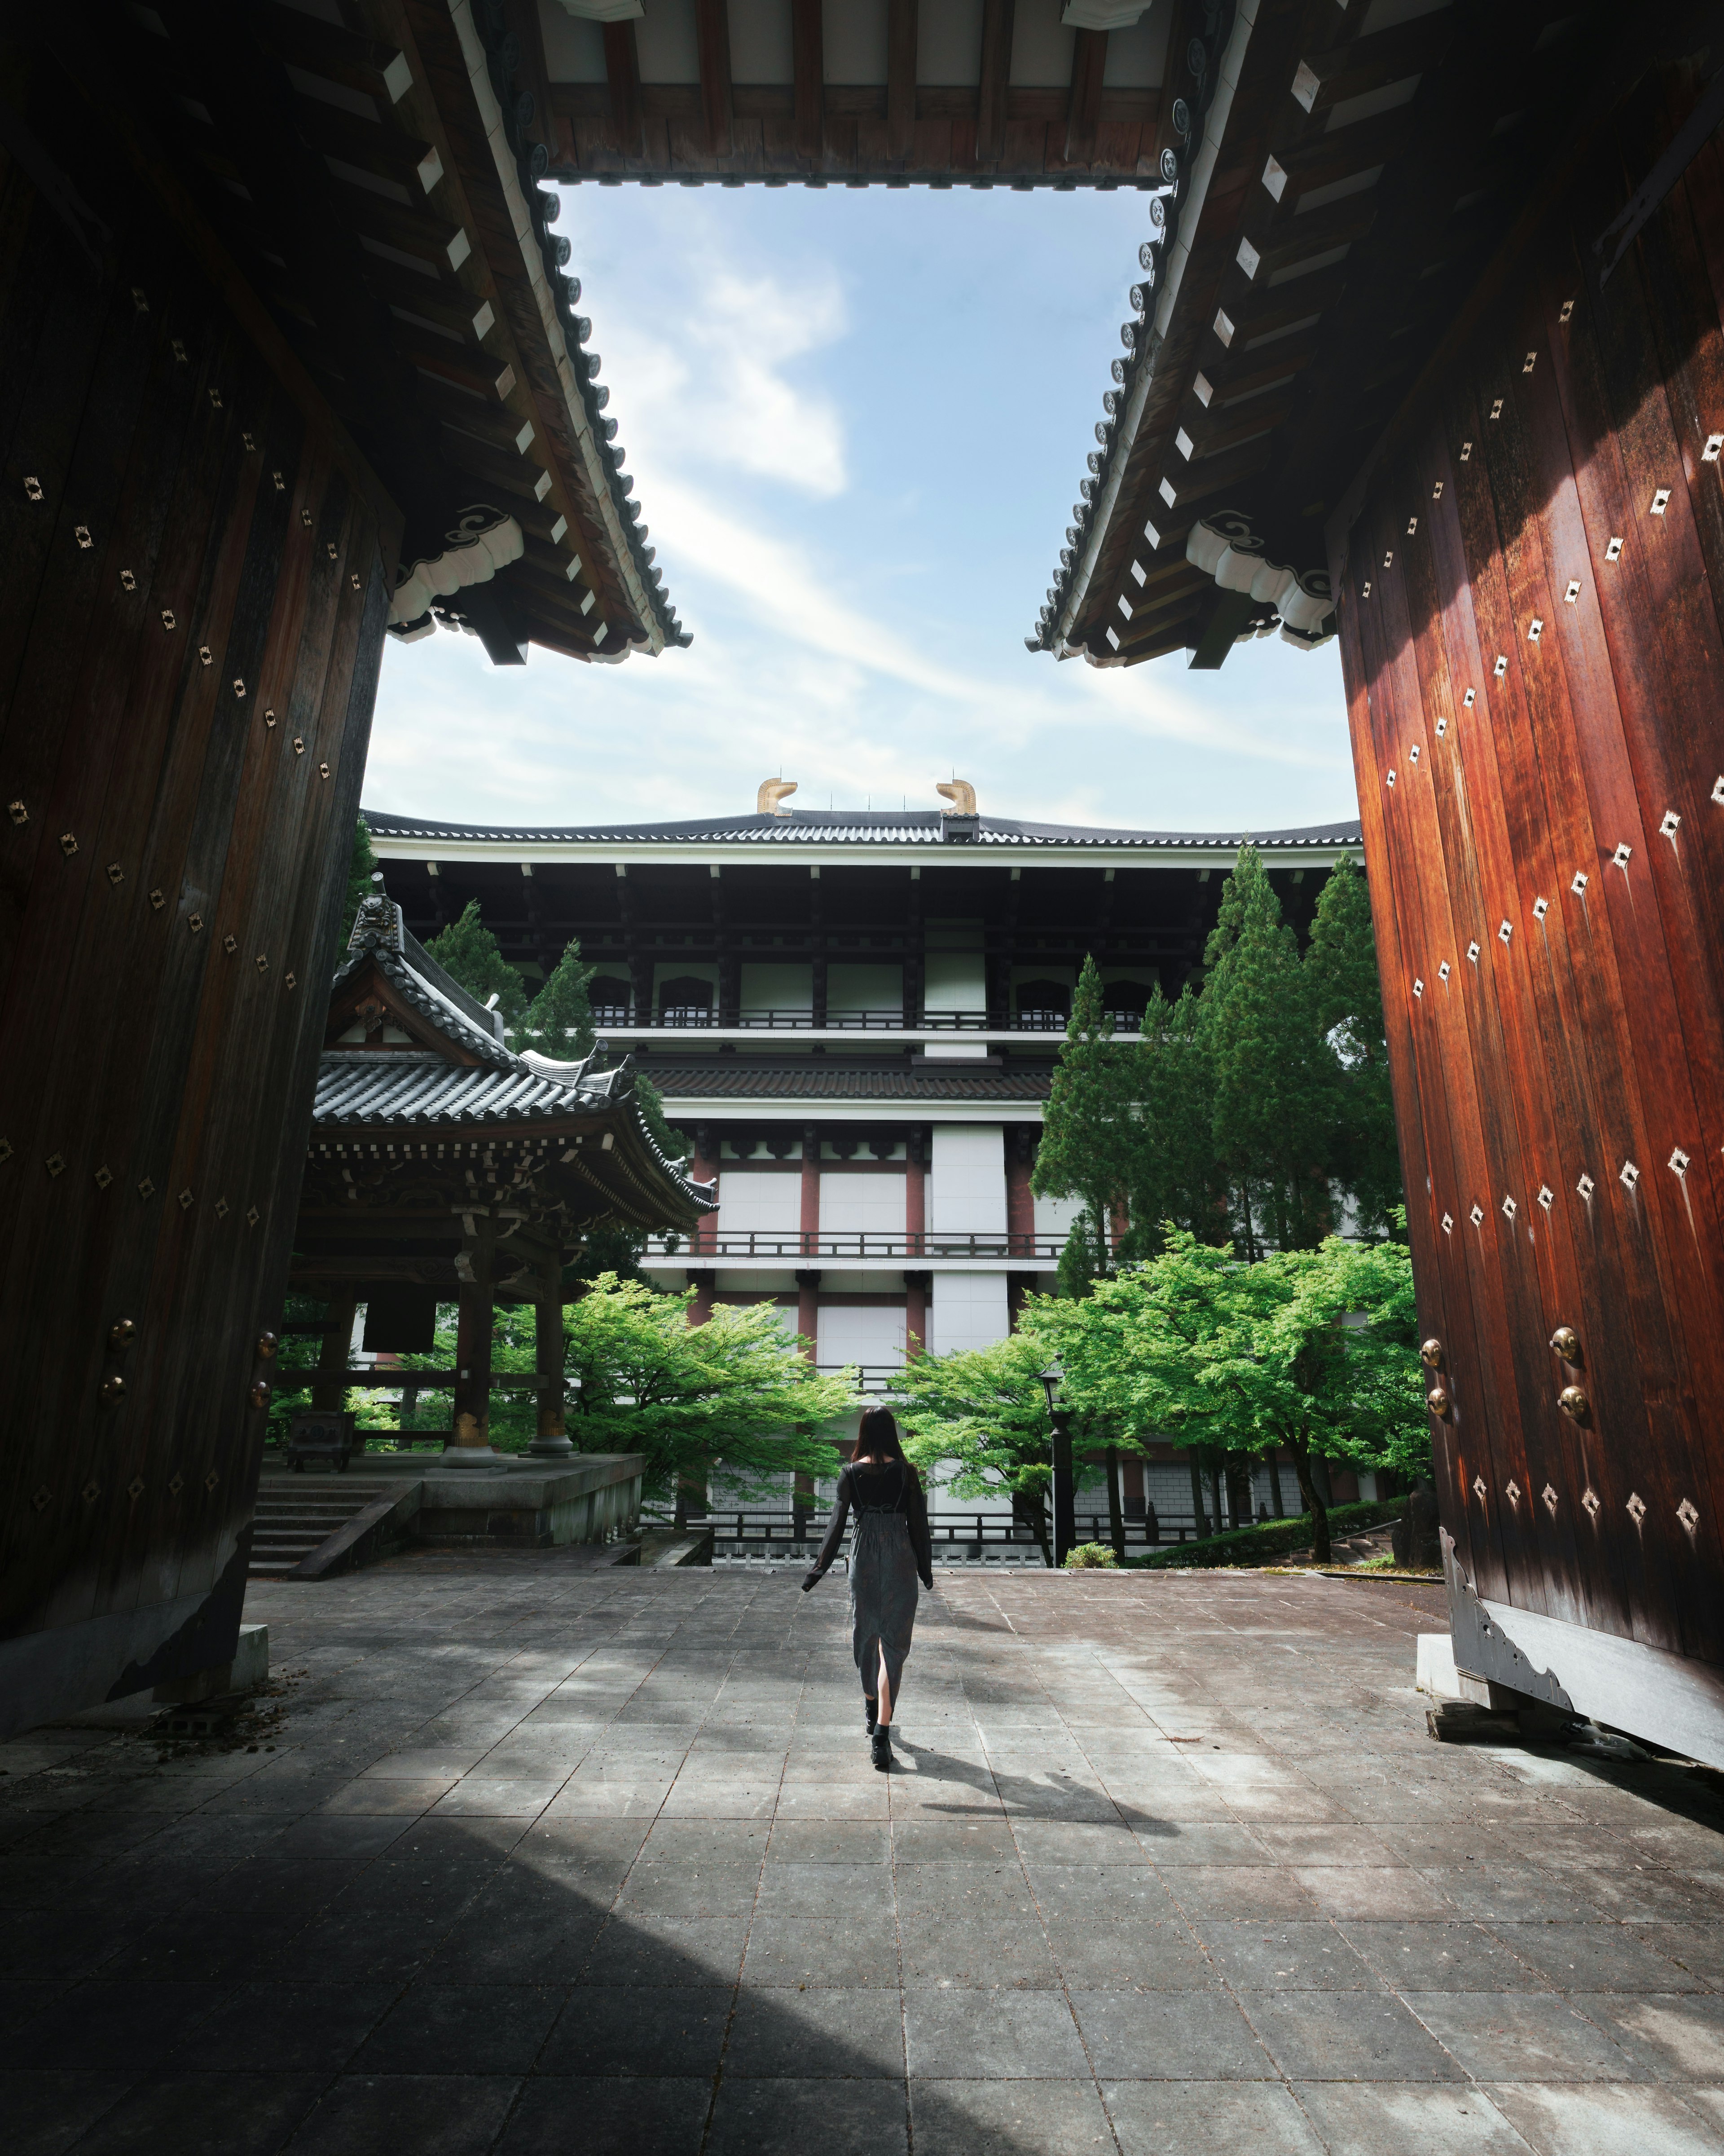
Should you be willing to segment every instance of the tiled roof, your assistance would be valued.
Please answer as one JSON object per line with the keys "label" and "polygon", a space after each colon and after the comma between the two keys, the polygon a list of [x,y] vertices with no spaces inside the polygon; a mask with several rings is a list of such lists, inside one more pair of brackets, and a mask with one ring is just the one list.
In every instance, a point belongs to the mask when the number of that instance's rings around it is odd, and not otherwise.
{"label": "tiled roof", "polygon": [[[588,827],[487,826],[410,819],[367,808],[366,820],[372,838],[456,843],[605,845],[688,844],[793,844],[813,840],[834,844],[940,845],[945,842],[941,812],[795,812],[653,824],[629,823]],[[1357,819],[1290,829],[1199,834],[1084,827],[982,816],[971,844],[984,847],[1058,846],[1141,849],[1238,848],[1241,844],[1326,849],[1362,845],[1362,825]]]}
{"label": "tiled roof", "polygon": [[477,1066],[457,1063],[432,1048],[326,1048],[321,1058],[313,1111],[313,1133],[341,1130],[463,1126],[592,1117],[618,1109],[634,1124],[629,1136],[685,1200],[711,1210],[710,1188],[692,1183],[681,1164],[662,1154],[634,1100],[634,1068],[629,1058],[603,1069],[599,1049],[578,1063],[556,1061],[531,1050],[517,1055],[500,1036],[500,1022],[447,973],[405,929],[400,907],[376,889],[358,907],[346,959],[335,977],[335,990],[363,965],[376,966],[401,996],[449,1039],[482,1059]]}
{"label": "tiled roof", "polygon": [[620,1072],[606,1072],[591,1084],[572,1085],[543,1075],[505,1050],[505,1060],[496,1066],[458,1066],[431,1055],[359,1050],[326,1050],[321,1060],[314,1108],[314,1127],[519,1121],[593,1114],[612,1103],[611,1082]]}
{"label": "tiled roof", "polygon": [[651,1066],[651,1079],[669,1104],[694,1097],[761,1100],[984,1101],[1015,1102],[1047,1099],[1051,1074],[1008,1073],[995,1070],[961,1071],[844,1070],[814,1065],[765,1070],[739,1068],[727,1061],[723,1066]]}

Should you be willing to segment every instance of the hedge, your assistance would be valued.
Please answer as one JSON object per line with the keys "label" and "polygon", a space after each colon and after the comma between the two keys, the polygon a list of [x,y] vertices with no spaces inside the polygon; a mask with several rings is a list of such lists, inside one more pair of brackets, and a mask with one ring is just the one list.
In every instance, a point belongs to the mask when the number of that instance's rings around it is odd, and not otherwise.
{"label": "hedge", "polygon": [[[1199,1540],[1154,1548],[1142,1557],[1131,1556],[1127,1563],[1142,1569],[1192,1566],[1201,1568],[1259,1563],[1311,1543],[1315,1534],[1312,1517],[1309,1514],[1252,1525]],[[1327,1516],[1332,1537],[1392,1521],[1404,1512],[1405,1496],[1330,1507]]]}

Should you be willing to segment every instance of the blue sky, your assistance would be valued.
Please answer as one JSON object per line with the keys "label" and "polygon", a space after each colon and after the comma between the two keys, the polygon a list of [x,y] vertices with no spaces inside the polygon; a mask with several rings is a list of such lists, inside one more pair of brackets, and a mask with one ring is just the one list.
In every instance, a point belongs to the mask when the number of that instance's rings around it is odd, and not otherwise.
{"label": "blue sky", "polygon": [[1240,649],[1219,674],[1192,675],[1182,656],[1106,672],[1024,650],[1085,468],[1145,220],[1135,193],[582,187],[565,190],[563,219],[639,499],[692,649],[599,668],[534,650],[526,670],[493,670],[472,639],[442,634],[387,652],[364,799],[377,809],[500,823],[680,818],[751,811],[759,780],[779,773],[800,783],[793,807],[939,807],[933,785],[955,773],[974,783],[985,813],[1108,824],[1247,832],[1356,814],[1337,648],[1306,655],[1272,639]]}

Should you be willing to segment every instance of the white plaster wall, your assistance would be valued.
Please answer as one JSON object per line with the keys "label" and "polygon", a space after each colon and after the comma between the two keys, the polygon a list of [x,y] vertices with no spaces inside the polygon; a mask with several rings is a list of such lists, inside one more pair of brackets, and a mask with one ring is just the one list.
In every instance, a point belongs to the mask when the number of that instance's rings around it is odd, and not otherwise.
{"label": "white plaster wall", "polygon": [[1035,1233],[1038,1237],[1057,1237],[1063,1243],[1075,1221],[1084,1209],[1081,1199],[1075,1198],[1053,1198],[1036,1194],[1034,1199]]}
{"label": "white plaster wall", "polygon": [[820,1177],[820,1226],[823,1233],[880,1235],[900,1237],[905,1234],[906,1218],[906,1178],[901,1174],[846,1173],[828,1169]]}
{"label": "white plaster wall", "polygon": [[1003,1127],[998,1125],[948,1125],[935,1127],[927,1195],[929,1233],[937,1235],[1003,1235],[1006,1230],[1006,1191]]}
{"label": "white plaster wall", "polygon": [[987,1005],[984,962],[982,953],[978,952],[929,952],[925,962],[923,1008],[927,1012],[983,1012]]}
{"label": "white plaster wall", "polygon": [[1006,1337],[1009,1331],[1005,1273],[938,1272],[933,1276],[929,1327],[931,1352],[941,1354],[986,1346]]}
{"label": "white plaster wall", "polygon": [[897,1368],[905,1359],[906,1320],[904,1308],[878,1306],[845,1306],[823,1307],[818,1311],[818,1363]]}
{"label": "white plaster wall", "polygon": [[739,968],[740,1005],[744,1015],[768,1010],[811,1013],[813,1007],[813,970],[811,965],[745,963]]}
{"label": "white plaster wall", "polygon": [[834,963],[828,966],[828,1011],[865,1012],[897,1018],[901,1016],[903,1000],[903,972],[900,965]]}
{"label": "white plaster wall", "polygon": [[720,1175],[719,1234],[797,1234],[800,1227],[801,1177],[786,1173],[752,1173],[746,1168],[726,1167]]}

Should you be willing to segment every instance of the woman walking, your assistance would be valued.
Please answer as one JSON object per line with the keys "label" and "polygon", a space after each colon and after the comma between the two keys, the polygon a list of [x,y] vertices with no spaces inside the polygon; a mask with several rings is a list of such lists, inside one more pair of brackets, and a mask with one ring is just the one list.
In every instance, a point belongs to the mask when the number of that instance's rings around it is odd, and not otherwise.
{"label": "woman walking", "polygon": [[825,1574],[838,1552],[850,1509],[858,1514],[849,1569],[854,1658],[862,1684],[874,1766],[883,1772],[890,1767],[890,1726],[911,1644],[918,1598],[917,1576],[931,1592],[931,1548],[924,1493],[916,1471],[905,1457],[894,1417],[883,1408],[865,1412],[852,1459],[840,1474],[834,1512],[818,1556],[803,1584],[806,1593]]}

